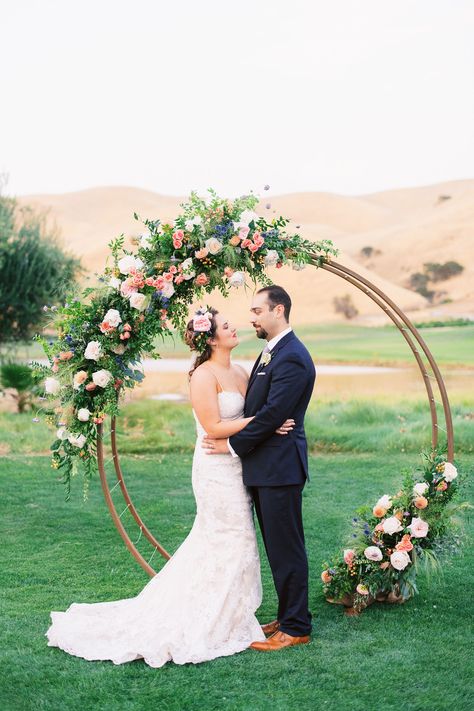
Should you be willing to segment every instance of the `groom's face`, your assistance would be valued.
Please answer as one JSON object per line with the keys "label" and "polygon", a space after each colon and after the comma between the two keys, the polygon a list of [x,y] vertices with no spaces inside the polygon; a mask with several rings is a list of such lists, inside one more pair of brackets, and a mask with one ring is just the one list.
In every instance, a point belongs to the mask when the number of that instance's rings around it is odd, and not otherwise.
{"label": "groom's face", "polygon": [[276,325],[275,316],[274,311],[270,310],[270,306],[265,293],[260,294],[256,293],[253,299],[251,307],[251,323],[255,330],[258,338],[268,340],[273,337]]}

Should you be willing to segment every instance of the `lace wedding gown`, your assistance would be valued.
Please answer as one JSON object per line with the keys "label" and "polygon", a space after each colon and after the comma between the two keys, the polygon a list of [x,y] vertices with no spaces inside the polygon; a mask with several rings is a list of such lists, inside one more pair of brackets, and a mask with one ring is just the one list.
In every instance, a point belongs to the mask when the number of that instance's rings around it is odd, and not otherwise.
{"label": "lace wedding gown", "polygon": [[[252,641],[265,639],[255,615],[262,598],[259,558],[253,521],[250,497],[242,481],[241,461],[229,454],[207,455],[200,445],[204,431],[196,417],[197,438],[192,467],[192,484],[197,506],[197,515],[189,535],[159,573],[153,577],[136,597],[115,601],[90,604],[74,603],[64,612],[51,612],[52,623],[46,634],[49,646],[56,646],[68,653],[89,660],[109,660],[120,664],[142,658],[150,667],[160,667],[171,660],[178,664],[201,662],[236,653],[246,649]],[[224,391],[218,394],[221,418],[226,420],[242,417],[244,398],[239,392]]]}

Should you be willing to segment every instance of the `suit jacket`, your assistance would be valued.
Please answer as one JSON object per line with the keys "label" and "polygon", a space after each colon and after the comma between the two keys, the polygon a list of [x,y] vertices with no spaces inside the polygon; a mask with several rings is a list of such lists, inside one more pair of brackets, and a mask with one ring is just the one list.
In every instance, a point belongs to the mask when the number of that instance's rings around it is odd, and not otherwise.
{"label": "suit jacket", "polygon": [[[259,365],[260,358],[256,361],[248,384],[244,412],[245,416],[256,416],[247,426],[229,439],[232,448],[242,461],[244,483],[248,486],[280,486],[303,483],[309,477],[307,445],[304,427],[304,416],[312,395],[316,372],[312,359],[307,349],[291,331],[279,341],[271,352],[271,359],[267,366]],[[287,435],[279,435],[274,432],[289,417],[295,420],[295,428]]]}

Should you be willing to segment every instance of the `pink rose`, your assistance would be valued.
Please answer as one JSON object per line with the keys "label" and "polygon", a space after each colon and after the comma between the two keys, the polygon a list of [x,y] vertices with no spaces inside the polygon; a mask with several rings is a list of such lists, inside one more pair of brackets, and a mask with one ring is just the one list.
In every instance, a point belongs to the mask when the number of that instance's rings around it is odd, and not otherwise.
{"label": "pink rose", "polygon": [[181,242],[184,238],[184,231],[180,229],[177,229],[173,234],[173,239],[181,240]]}
{"label": "pink rose", "polygon": [[364,553],[365,557],[369,560],[374,561],[378,561],[382,560],[383,556],[381,551],[380,550],[377,546],[369,546],[365,548]]}
{"label": "pink rose", "polygon": [[196,277],[195,281],[196,285],[201,286],[205,286],[208,282],[208,277],[203,272]]}
{"label": "pink rose", "polygon": [[166,282],[172,282],[173,280],[173,273],[168,272],[164,272],[166,273],[163,273],[163,277]]}
{"label": "pink rose", "polygon": [[193,321],[193,327],[194,331],[201,332],[208,332],[211,328],[211,322],[207,316],[202,315],[194,318]]}
{"label": "pink rose", "polygon": [[169,268],[169,273],[173,274],[173,275],[177,273],[178,270],[176,266],[175,265],[171,265]]}
{"label": "pink rose", "polygon": [[352,549],[345,549],[343,555],[344,562],[348,565],[352,565],[355,555],[355,551]]}
{"label": "pink rose", "polygon": [[265,240],[259,233],[258,235],[254,235],[253,239],[255,244],[260,248],[264,244]]}
{"label": "pink rose", "polygon": [[238,235],[241,240],[244,240],[248,235],[250,230],[248,226],[244,226],[240,227]]}
{"label": "pink rose", "polygon": [[185,280],[183,275],[180,274],[176,276],[174,282],[178,285],[182,283]]}
{"label": "pink rose", "polygon": [[224,269],[224,275],[229,278],[230,277],[233,275],[234,271],[231,267],[227,266]]}
{"label": "pink rose", "polygon": [[148,277],[147,279],[146,277],[145,284],[148,286],[153,286],[154,284],[154,278],[152,277]]}
{"label": "pink rose", "polygon": [[158,276],[153,282],[153,286],[158,290],[162,290],[164,288],[165,282],[164,278],[162,276]]}
{"label": "pink rose", "polygon": [[243,248],[246,248],[250,246],[252,243],[253,242],[249,239],[244,239],[241,244],[242,249]]}
{"label": "pink rose", "polygon": [[257,244],[251,243],[248,247],[248,248],[251,253],[255,253],[259,248]]}
{"label": "pink rose", "polygon": [[128,297],[133,293],[137,292],[137,288],[133,286],[131,281],[128,277],[127,279],[123,281],[120,288],[120,292],[123,297]]}

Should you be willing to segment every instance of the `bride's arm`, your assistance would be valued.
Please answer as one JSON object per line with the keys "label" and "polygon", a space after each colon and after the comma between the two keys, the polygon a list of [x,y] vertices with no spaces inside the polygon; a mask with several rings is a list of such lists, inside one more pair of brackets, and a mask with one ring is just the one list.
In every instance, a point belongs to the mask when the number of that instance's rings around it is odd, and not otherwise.
{"label": "bride's arm", "polygon": [[219,411],[218,400],[216,389],[216,381],[214,376],[210,371],[205,368],[199,368],[194,371],[191,378],[190,387],[191,403],[198,419],[208,436],[218,439],[227,438],[241,431],[249,422],[253,420],[253,417],[241,418],[233,420],[221,420]]}

